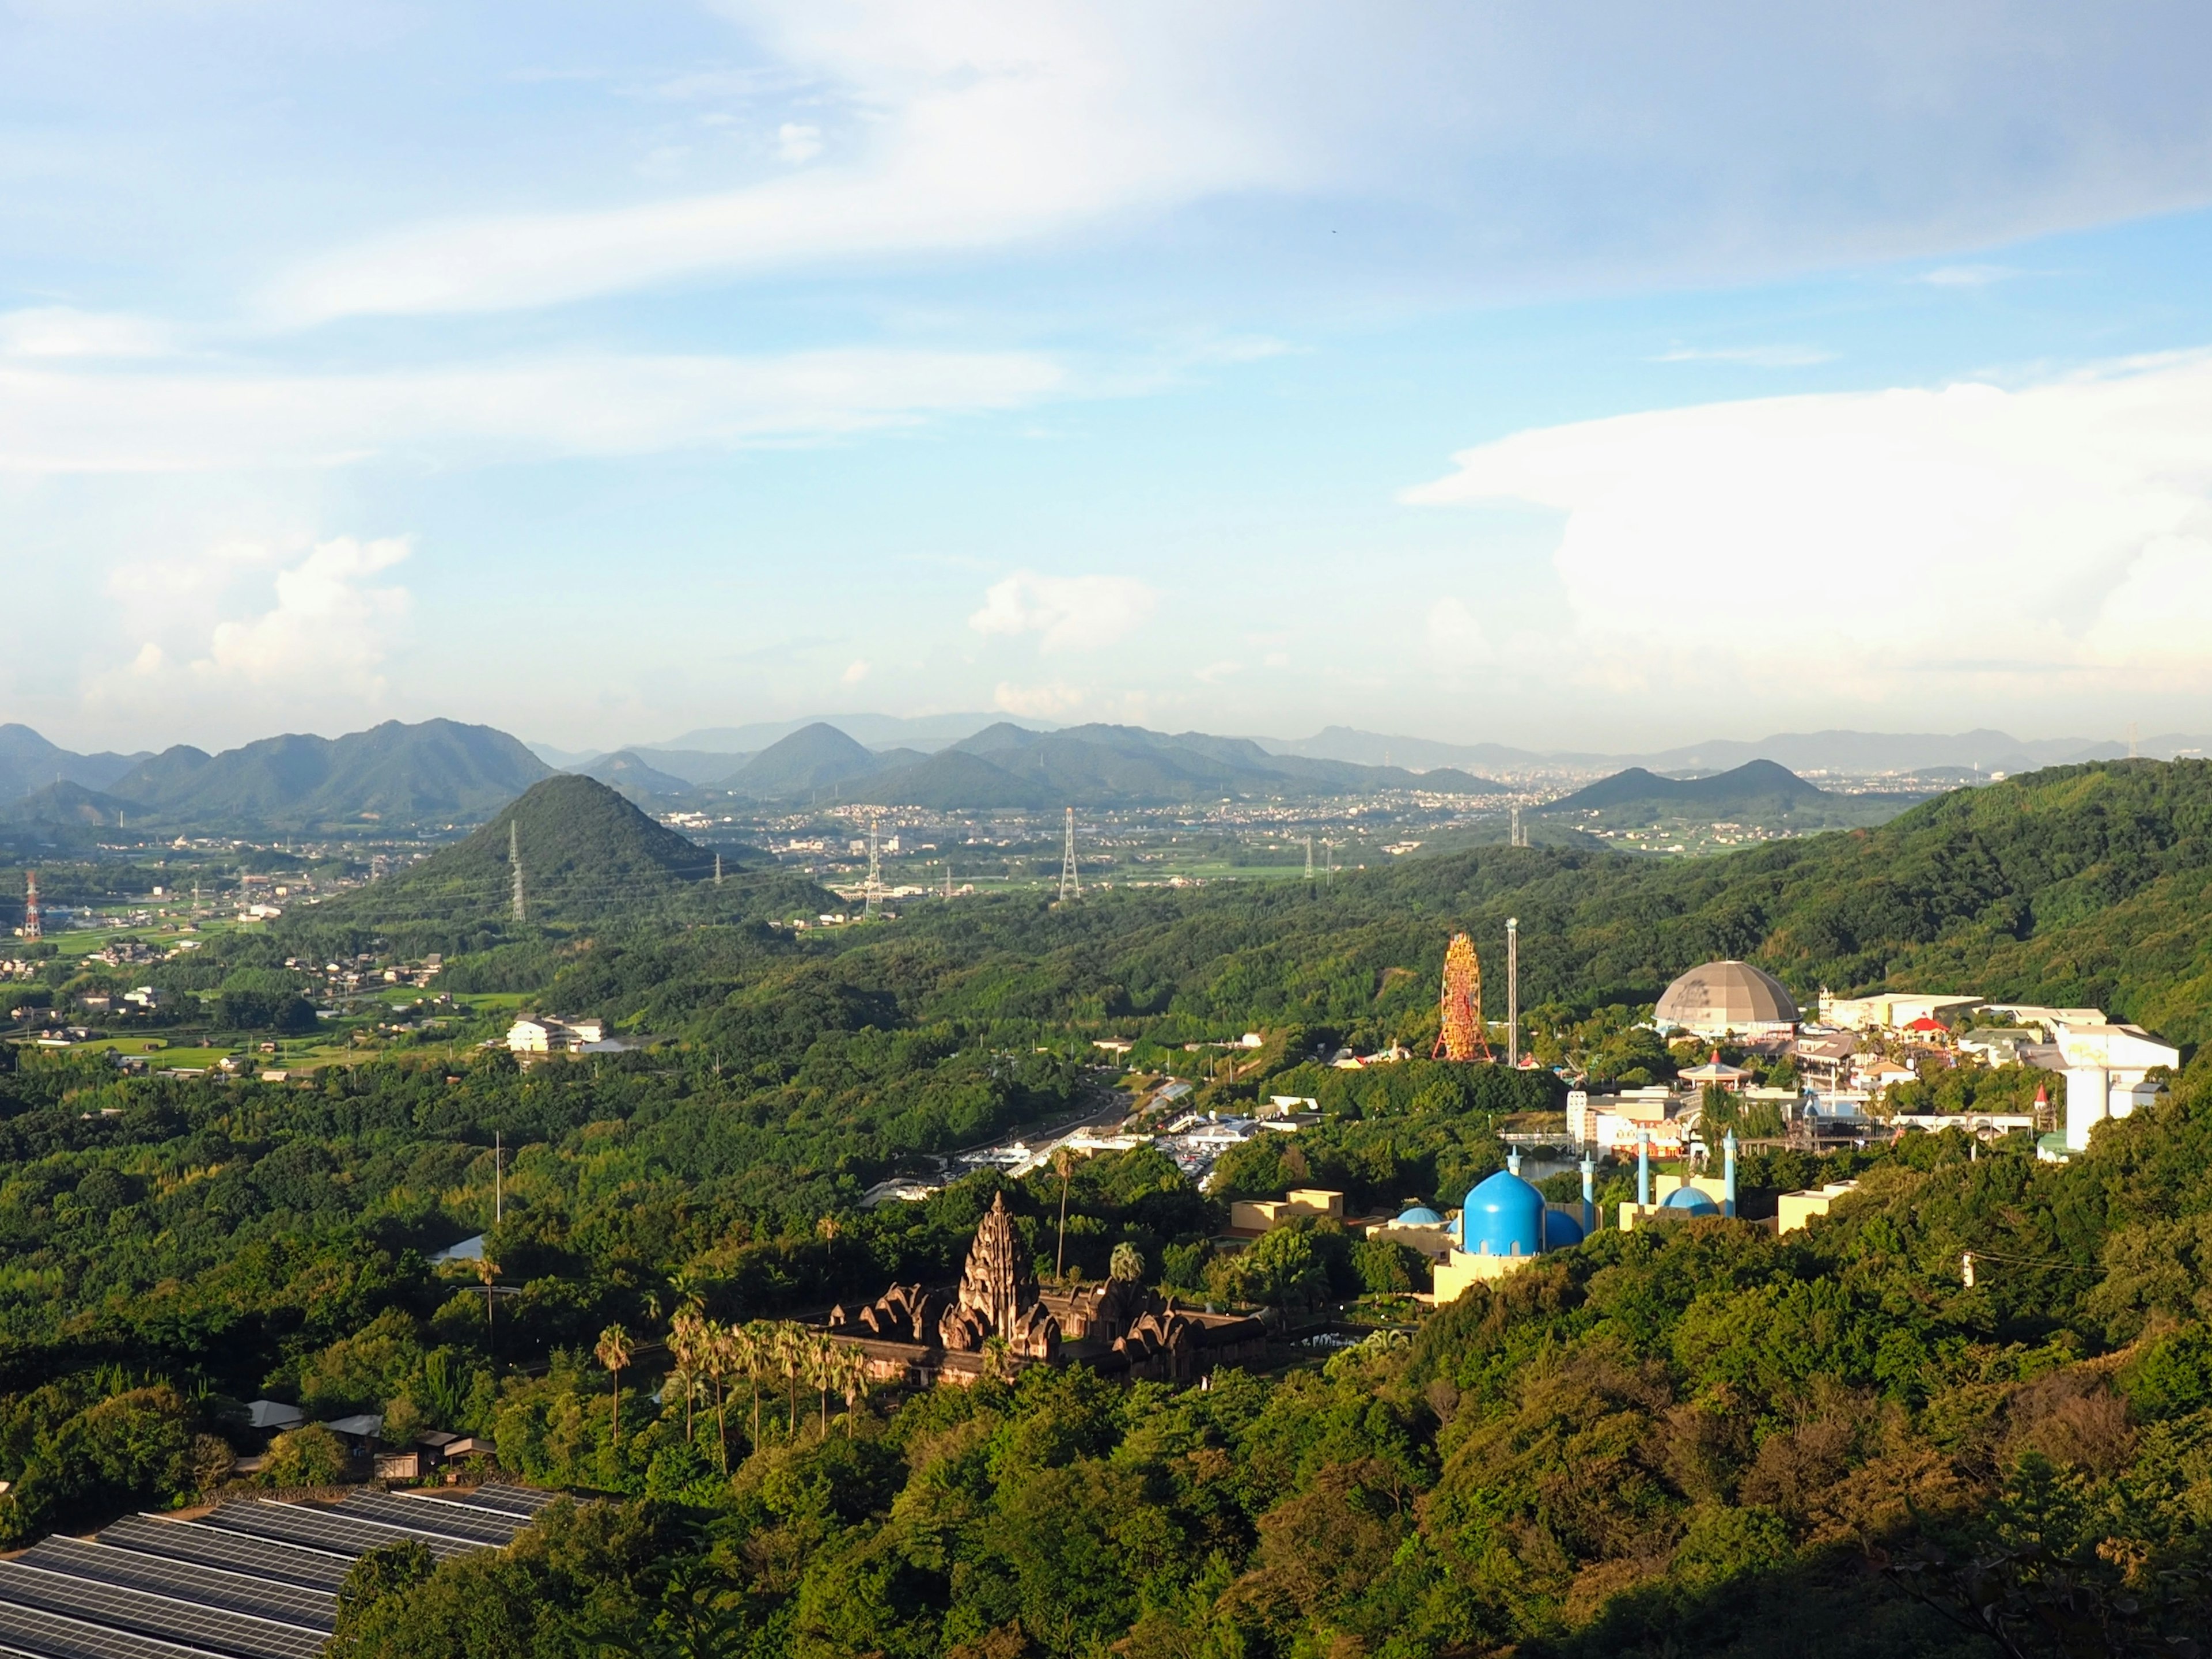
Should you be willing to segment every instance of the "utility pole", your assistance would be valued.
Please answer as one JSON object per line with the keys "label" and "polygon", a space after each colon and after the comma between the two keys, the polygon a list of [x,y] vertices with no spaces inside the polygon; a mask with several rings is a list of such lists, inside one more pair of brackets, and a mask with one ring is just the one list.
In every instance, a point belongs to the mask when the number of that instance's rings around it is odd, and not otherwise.
{"label": "utility pole", "polygon": [[1508,1066],[1517,1066],[1518,1054],[1517,951],[1518,939],[1518,918],[1509,917],[1507,921],[1508,1035]]}
{"label": "utility pole", "polygon": [[512,871],[512,913],[514,921],[520,923],[526,920],[526,906],[523,871],[519,854],[519,824],[511,817],[509,859]]}
{"label": "utility pole", "polygon": [[1075,841],[1075,825],[1073,807],[1066,808],[1066,820],[1063,864],[1060,889],[1060,902],[1067,902],[1080,897]]}
{"label": "utility pole", "polygon": [[503,1133],[495,1129],[495,1228],[503,1218]]}
{"label": "utility pole", "polygon": [[27,942],[42,939],[42,927],[36,871],[26,872],[25,919],[22,929],[22,937]]}

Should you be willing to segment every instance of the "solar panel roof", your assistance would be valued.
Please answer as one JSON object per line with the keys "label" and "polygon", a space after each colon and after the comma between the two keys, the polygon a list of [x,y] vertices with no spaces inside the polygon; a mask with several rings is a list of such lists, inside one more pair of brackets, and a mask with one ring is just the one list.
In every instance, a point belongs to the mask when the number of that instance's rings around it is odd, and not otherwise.
{"label": "solar panel roof", "polygon": [[295,1547],[198,1524],[135,1516],[124,1519],[97,1534],[99,1543],[164,1559],[184,1560],[264,1577],[282,1583],[336,1592],[349,1570],[355,1555]]}
{"label": "solar panel roof", "polygon": [[433,1556],[446,1560],[470,1553],[481,1547],[385,1523],[344,1516],[333,1510],[283,1502],[243,1502],[222,1504],[192,1524],[279,1540],[356,1555],[410,1537],[420,1538]]}
{"label": "solar panel roof", "polygon": [[356,1492],[336,1507],[252,1498],[227,1503],[190,1522],[126,1516],[91,1540],[50,1537],[14,1559],[0,1559],[0,1659],[319,1659],[334,1628],[337,1590],[356,1559],[372,1548],[415,1539],[441,1561],[470,1555],[507,1542],[554,1496],[507,1487],[483,1490],[484,1504]]}
{"label": "solar panel roof", "polygon": [[332,1592],[298,1587],[262,1577],[58,1535],[41,1541],[18,1558],[26,1565],[150,1591],[324,1631],[334,1626],[336,1601]]}
{"label": "solar panel roof", "polygon": [[425,1500],[489,1509],[526,1518],[534,1516],[558,1499],[560,1494],[493,1484],[478,1486],[423,1491],[409,1495],[411,1500]]}
{"label": "solar panel roof", "polygon": [[349,1495],[337,1508],[340,1514],[437,1534],[465,1542],[497,1548],[508,1543],[527,1522],[519,1516],[502,1516],[489,1511],[465,1509],[459,1505],[431,1504],[380,1493],[359,1492]]}
{"label": "solar panel roof", "polygon": [[70,1616],[118,1630],[200,1647],[240,1659],[315,1659],[328,1639],[326,1632],[45,1569],[15,1561],[0,1561],[0,1604]]}
{"label": "solar panel roof", "polygon": [[218,1650],[153,1638],[80,1619],[9,1603],[0,1603],[0,1644],[41,1659],[223,1659]]}

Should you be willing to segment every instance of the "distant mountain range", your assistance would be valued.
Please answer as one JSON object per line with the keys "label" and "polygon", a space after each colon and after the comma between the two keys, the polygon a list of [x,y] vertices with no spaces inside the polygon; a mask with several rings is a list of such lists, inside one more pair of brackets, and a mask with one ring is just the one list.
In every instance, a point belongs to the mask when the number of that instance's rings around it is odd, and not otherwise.
{"label": "distant mountain range", "polygon": [[[1423,768],[1453,764],[1516,775],[1549,772],[1586,775],[1638,766],[1656,773],[1718,772],[1763,758],[1799,773],[1868,778],[1892,775],[1954,775],[1961,781],[2060,764],[2123,757],[2129,750],[2124,742],[2082,738],[2021,739],[2002,731],[1979,730],[1957,734],[1874,733],[1846,730],[1776,734],[1757,740],[1719,739],[1644,754],[1528,750],[1492,744],[1459,744],[1331,726],[1307,739],[1255,739],[1271,752]],[[2212,738],[2167,732],[2139,743],[2139,754],[2161,759],[2212,752]]]}
{"label": "distant mountain range", "polygon": [[0,803],[12,801],[59,781],[95,790],[104,789],[146,757],[144,754],[126,756],[112,753],[79,754],[59,748],[27,726],[11,723],[0,726]]}
{"label": "distant mountain range", "polygon": [[15,821],[106,828],[124,820],[151,827],[302,829],[372,822],[393,826],[481,819],[549,774],[550,769],[518,741],[490,727],[435,720],[410,726],[394,721],[333,739],[301,733],[272,737],[214,755],[182,744],[152,756],[70,756],[23,727],[0,728],[7,757],[35,768],[25,787],[9,792],[0,777],[0,816]]}
{"label": "distant mountain range", "polygon": [[1501,786],[1455,770],[1440,769],[1427,774],[1269,754],[1250,741],[1194,732],[1170,735],[1128,726],[1092,725],[1041,732],[1001,721],[931,755],[911,750],[872,750],[832,725],[821,721],[771,744],[716,787],[755,800],[851,801],[951,811],[1170,805],[1259,795],[1357,794],[1413,787],[1474,796],[1501,793]]}
{"label": "distant mountain range", "polygon": [[1540,815],[1585,826],[1639,827],[1668,821],[1731,822],[1771,830],[1805,830],[1863,826],[1886,821],[1929,792],[1832,793],[1822,790],[1777,763],[1753,759],[1724,773],[1692,778],[1669,778],[1640,767],[1629,768],[1542,806]]}

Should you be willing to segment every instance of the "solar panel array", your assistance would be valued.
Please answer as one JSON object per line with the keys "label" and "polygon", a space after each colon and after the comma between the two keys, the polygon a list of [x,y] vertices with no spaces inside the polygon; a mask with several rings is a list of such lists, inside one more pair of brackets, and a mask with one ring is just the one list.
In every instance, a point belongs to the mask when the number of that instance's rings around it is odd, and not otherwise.
{"label": "solar panel array", "polygon": [[334,1629],[337,1589],[356,1559],[380,1546],[416,1539],[440,1561],[506,1545],[554,1495],[506,1486],[405,1495],[362,1491],[331,1506],[260,1499],[226,1503],[188,1522],[136,1516],[118,1522],[89,1540],[56,1536],[0,1565],[0,1659],[316,1659]]}

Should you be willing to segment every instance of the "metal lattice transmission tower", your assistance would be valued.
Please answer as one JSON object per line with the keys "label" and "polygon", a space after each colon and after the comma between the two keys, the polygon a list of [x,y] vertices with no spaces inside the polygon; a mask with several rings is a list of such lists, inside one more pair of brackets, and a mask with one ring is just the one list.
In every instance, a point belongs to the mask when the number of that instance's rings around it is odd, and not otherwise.
{"label": "metal lattice transmission tower", "polygon": [[1431,1057],[1457,1061],[1489,1060],[1493,1057],[1487,1044],[1482,1014],[1480,961],[1469,936],[1463,933],[1453,935],[1445,956],[1440,1000],[1440,1031]]}
{"label": "metal lattice transmission tower", "polygon": [[27,871],[26,878],[25,919],[21,936],[27,941],[40,939],[42,936],[42,927],[36,871]]}
{"label": "metal lattice transmission tower", "polygon": [[509,859],[512,876],[512,919],[519,923],[525,921],[526,914],[523,870],[519,853],[519,824],[511,817]]}
{"label": "metal lattice transmission tower", "polygon": [[1079,898],[1079,889],[1075,838],[1075,817],[1072,805],[1066,810],[1063,865],[1060,886],[1060,898],[1064,903]]}
{"label": "metal lattice transmission tower", "polygon": [[1309,834],[1305,838],[1304,858],[1304,878],[1310,882],[1315,878],[1315,867],[1313,852],[1313,837]]}
{"label": "metal lattice transmission tower", "polygon": [[1510,808],[1509,845],[1516,848],[1526,844],[1522,823],[1520,807],[1516,805]]}
{"label": "metal lattice transmission tower", "polygon": [[869,860],[865,894],[864,908],[866,914],[872,915],[876,912],[881,887],[878,833],[879,830],[879,817],[872,816],[869,827],[868,853]]}
{"label": "metal lattice transmission tower", "polygon": [[723,862],[721,854],[718,850],[714,855],[714,884],[719,888],[723,883]]}

